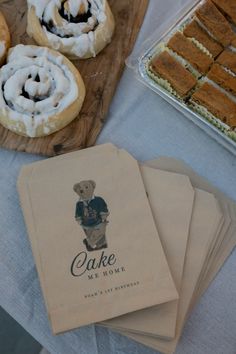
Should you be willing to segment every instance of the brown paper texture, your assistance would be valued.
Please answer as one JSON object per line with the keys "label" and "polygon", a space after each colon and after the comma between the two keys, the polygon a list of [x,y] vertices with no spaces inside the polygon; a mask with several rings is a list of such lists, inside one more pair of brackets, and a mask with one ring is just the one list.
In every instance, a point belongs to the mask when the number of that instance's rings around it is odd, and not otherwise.
{"label": "brown paper texture", "polygon": [[222,199],[220,204],[224,205],[224,212],[226,216],[224,222],[220,231],[218,235],[216,235],[216,239],[211,246],[207,259],[204,263],[202,271],[197,283],[196,286],[189,310],[189,313],[202,294],[207,288],[213,279],[236,244],[236,231],[235,212],[233,203],[231,201],[227,202]]}
{"label": "brown paper texture", "polygon": [[[188,177],[181,175],[158,170],[144,166],[140,166],[143,179],[148,196],[154,218],[167,259],[178,291],[181,287],[186,248],[188,237],[194,198],[194,191]],[[173,338],[175,335],[175,331],[178,305],[178,301],[174,301],[169,303],[136,312],[110,320],[104,323],[109,327],[124,330],[135,333],[149,334],[149,335]]]}
{"label": "brown paper texture", "polygon": [[[174,159],[164,157],[147,164],[153,167],[160,168],[172,172],[182,173],[189,176],[193,185],[215,194],[219,201],[221,208],[223,207],[226,219],[230,216],[227,215],[227,209],[233,222],[227,223],[226,227],[222,226],[224,239],[216,257],[211,261],[212,263],[210,268],[203,282],[200,286],[198,294],[194,294],[194,300],[197,301],[199,297],[206,289],[232,250],[236,244],[236,232],[235,213],[236,209],[235,204],[216,188],[211,185],[203,178],[199,176],[189,167],[182,162]],[[168,344],[164,341],[153,340],[147,337],[136,336],[136,340],[161,351],[167,353],[172,353],[175,349],[178,342],[178,338]],[[224,206],[225,202],[228,206],[228,208]],[[193,305],[192,302],[190,309]]]}
{"label": "brown paper texture", "polygon": [[[66,158],[56,158],[33,164],[23,171],[19,179],[19,192],[32,246],[49,315],[54,333],[58,333],[70,329],[110,318],[146,307],[177,299],[177,294],[155,225],[145,191],[137,162],[128,154],[108,146],[108,148],[100,147],[77,153],[68,154]],[[26,189],[28,194],[27,198],[24,196]],[[24,180],[28,172],[30,176]]]}
{"label": "brown paper texture", "polygon": [[166,170],[186,174],[190,177],[193,184],[195,186],[212,193],[216,196],[220,204],[221,210],[223,211],[225,219],[222,229],[219,235],[219,239],[222,242],[219,242],[219,246],[215,248],[215,252],[216,253],[212,252],[212,256],[209,260],[207,270],[203,269],[202,273],[205,274],[201,284],[198,285],[199,289],[194,296],[195,297],[194,302],[196,302],[200,295],[204,292],[219,270],[228,256],[236,245],[236,205],[234,201],[227,197],[223,193],[213,186],[205,179],[197,175],[190,167],[186,165],[181,161],[171,158],[163,157],[155,161],[150,162],[151,166],[152,162],[156,167]]}
{"label": "brown paper texture", "polygon": [[166,341],[145,336],[137,335],[127,335],[131,338],[165,353],[173,353],[177,345],[184,323],[198,277],[201,272],[201,266],[207,254],[208,249],[207,248],[222,222],[222,215],[216,200],[213,195],[200,190],[196,190],[195,195],[195,200],[189,237],[186,255],[182,287],[180,294],[179,307],[177,321],[176,339],[170,341]]}

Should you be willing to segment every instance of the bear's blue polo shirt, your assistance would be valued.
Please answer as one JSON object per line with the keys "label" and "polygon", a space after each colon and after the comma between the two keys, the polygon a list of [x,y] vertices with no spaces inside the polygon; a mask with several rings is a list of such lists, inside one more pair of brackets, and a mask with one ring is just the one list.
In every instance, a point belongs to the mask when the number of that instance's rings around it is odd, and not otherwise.
{"label": "bear's blue polo shirt", "polygon": [[100,197],[95,197],[88,202],[84,201],[78,201],[76,205],[75,218],[81,218],[82,222],[82,226],[90,227],[94,227],[102,222],[102,219],[100,213],[107,213],[108,209],[106,204],[104,200]]}

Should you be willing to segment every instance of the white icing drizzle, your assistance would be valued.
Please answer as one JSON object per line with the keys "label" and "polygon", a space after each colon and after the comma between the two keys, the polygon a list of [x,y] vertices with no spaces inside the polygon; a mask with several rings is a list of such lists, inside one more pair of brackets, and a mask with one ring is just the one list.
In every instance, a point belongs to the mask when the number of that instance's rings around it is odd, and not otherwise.
{"label": "white icing drizzle", "polygon": [[[53,24],[50,30],[45,26],[43,24],[43,29],[45,34],[52,45],[53,48],[57,50],[64,48],[64,53],[68,48],[68,51],[78,57],[83,57],[90,49],[91,55],[95,56],[94,42],[95,38],[94,35],[96,27],[100,24],[105,22],[107,18],[105,12],[105,0],[68,0],[65,2],[62,0],[27,0],[29,8],[33,6],[35,8],[36,14],[40,21],[43,21],[48,24]],[[70,22],[70,16],[76,17],[81,10],[83,14],[90,11],[91,15],[86,22],[82,22],[76,23]],[[60,11],[62,4],[66,9],[66,13],[68,17],[68,20],[64,18],[60,15]],[[58,18],[60,18],[60,23],[58,23]]]}
{"label": "white icing drizzle", "polygon": [[55,56],[46,48],[33,46],[18,45],[12,49],[8,58],[8,63],[0,69],[0,112],[7,113],[9,117],[14,123],[23,122],[26,128],[27,135],[34,137],[38,126],[45,122],[45,133],[49,132],[52,126],[48,119],[51,116],[61,112],[65,109],[77,99],[79,94],[78,86],[73,74],[66,65],[63,64],[63,55]]}

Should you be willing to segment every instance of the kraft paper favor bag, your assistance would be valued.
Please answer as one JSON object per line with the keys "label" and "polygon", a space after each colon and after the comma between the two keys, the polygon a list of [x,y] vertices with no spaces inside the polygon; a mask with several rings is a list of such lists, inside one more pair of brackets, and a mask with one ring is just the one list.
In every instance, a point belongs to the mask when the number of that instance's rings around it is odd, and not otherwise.
{"label": "kraft paper favor bag", "polygon": [[[219,236],[221,239],[223,234],[223,241],[218,249],[215,257],[209,259],[211,266],[206,275],[202,283],[198,284],[199,290],[196,294],[196,288],[192,297],[191,305],[186,312],[189,312],[194,304],[199,298],[199,297],[206,289],[236,244],[236,224],[235,220],[236,210],[236,205],[220,191],[212,186],[203,178],[198,176],[191,168],[187,166],[181,161],[169,158],[164,158],[164,157],[152,162],[149,165],[169,171],[181,173],[188,175],[191,179],[193,185],[204,189],[215,194],[220,202],[220,206],[224,213],[224,217],[227,221],[225,227],[225,223],[223,220],[222,230],[217,230],[216,235],[212,237],[213,242]],[[180,334],[175,339],[167,344],[165,341],[158,340],[154,340],[150,337],[138,336],[132,338],[154,348],[160,350],[164,353],[171,353],[175,350]],[[229,223],[229,215],[231,221]],[[186,315],[184,321],[186,320]],[[181,294],[180,299],[181,300]]]}
{"label": "kraft paper favor bag", "polygon": [[[160,183],[159,190],[162,194],[162,198],[159,204],[160,206],[164,205],[163,212],[167,214],[164,218],[162,224],[164,223],[163,227],[167,224],[167,227],[174,227],[176,236],[175,237],[178,242],[174,243],[171,242],[172,238],[171,229],[169,229],[169,240],[162,240],[163,245],[169,241],[169,245],[173,245],[172,255],[171,259],[176,276],[182,276],[182,268],[184,261],[184,256],[191,213],[193,198],[193,190],[187,177],[170,174],[161,172],[145,167],[146,170],[151,170],[150,178],[146,178],[146,185],[149,180],[152,182],[152,173],[160,175],[159,185]],[[151,331],[155,333],[159,333],[159,336],[173,337],[175,332],[175,324],[177,312],[177,301],[166,303],[154,308],[155,312],[158,316]],[[169,221],[170,214],[171,210],[177,221],[176,229]],[[169,200],[170,203],[163,204],[163,198],[168,197],[167,192],[168,187],[170,189]],[[181,269],[176,269],[176,256],[178,257],[178,249],[181,251],[179,259],[179,268]],[[152,194],[154,202],[155,199],[159,200],[160,195],[157,195],[155,190]],[[107,149],[106,145],[102,145],[96,148],[99,149]],[[146,323],[146,318],[142,316],[143,321],[142,321],[141,326]],[[62,159],[66,157],[66,154],[57,158]],[[169,180],[169,184],[165,182],[166,178]],[[150,316],[149,322],[154,317]],[[149,313],[152,314],[153,307]],[[175,258],[173,253],[175,249]],[[140,311],[144,315],[144,311]],[[27,171],[25,167],[24,172]],[[171,188],[168,186],[172,184]],[[88,151],[92,149],[87,149]],[[150,324],[151,327],[152,322]]]}
{"label": "kraft paper favor bag", "polygon": [[[193,203],[194,193],[188,178],[184,176],[160,171],[145,167],[142,167],[143,174],[146,169],[146,176],[145,180],[146,190],[150,194],[152,213],[155,211],[156,219],[161,220],[160,228],[167,227],[167,239],[161,239],[163,247],[169,243],[169,250],[167,250],[167,255],[171,260],[173,271],[175,275],[176,284],[180,284],[182,276],[185,252]],[[145,318],[145,310],[139,311],[131,314],[131,325],[135,325],[136,321],[132,324],[132,315],[138,313],[142,316],[140,325],[138,322],[138,327],[148,324],[149,320],[151,331],[157,333],[161,336],[173,337],[175,333],[175,325],[177,313],[177,301],[172,301],[161,305],[155,308],[155,317],[151,316],[154,310],[153,306]],[[27,177],[26,174],[27,168],[30,174],[31,166],[24,167],[24,181]],[[159,206],[160,213],[157,218],[157,209],[153,208],[152,202],[157,203],[156,208]],[[158,188],[152,189],[152,185],[156,187],[156,179],[158,176]],[[172,243],[173,234],[174,230],[176,242]],[[65,158],[66,154],[60,157],[60,159]],[[171,217],[172,223],[168,222]],[[104,148],[103,144],[99,149]],[[24,193],[24,198],[26,197],[26,193]],[[146,184],[149,184],[148,189]],[[151,322],[155,319],[154,323]],[[110,326],[109,320],[108,325]],[[162,230],[165,234],[166,232]],[[119,319],[123,317],[122,315]]]}
{"label": "kraft paper favor bag", "polygon": [[[188,239],[191,218],[194,198],[194,190],[188,177],[181,175],[151,168],[142,165],[140,168],[152,211],[159,233],[162,244],[178,291],[180,290],[181,286],[184,264],[186,247]],[[178,305],[178,301],[174,301],[165,304],[124,315],[108,321],[103,324],[117,330],[118,329],[157,336],[173,338],[175,335],[175,331]]]}
{"label": "kraft paper favor bag", "polygon": [[54,334],[77,327],[115,317],[126,313],[177,299],[178,295],[167,263],[146,195],[138,164],[129,154],[110,146],[97,147],[44,161],[24,167],[19,178],[18,187],[22,206],[49,316]]}
{"label": "kraft paper favor bag", "polygon": [[209,260],[208,268],[209,269],[200,287],[199,294],[195,294],[196,299],[204,292],[233,249],[236,245],[236,203],[229,198],[226,197],[223,193],[213,186],[205,179],[199,176],[188,166],[181,161],[171,158],[162,157],[155,161],[151,161],[149,164],[155,167],[170,171],[175,172],[186,174],[191,178],[193,185],[210,192],[214,194],[218,199],[221,208],[224,213],[225,221],[220,234],[219,237],[222,241],[219,247],[215,249],[215,257],[214,252]]}
{"label": "kraft paper favor bag", "polygon": [[156,339],[149,336],[133,335],[135,334],[130,335],[122,331],[122,333],[139,342],[160,351],[164,353],[173,353],[175,350],[178,343],[192,297],[194,293],[195,285],[201,271],[201,266],[203,263],[208,251],[208,246],[219,229],[219,227],[222,223],[222,214],[220,211],[218,203],[213,195],[209,193],[200,190],[196,190],[195,195],[195,200],[189,237],[186,255],[182,287],[180,293],[179,306],[177,320],[177,328],[175,340],[165,341],[167,340]]}

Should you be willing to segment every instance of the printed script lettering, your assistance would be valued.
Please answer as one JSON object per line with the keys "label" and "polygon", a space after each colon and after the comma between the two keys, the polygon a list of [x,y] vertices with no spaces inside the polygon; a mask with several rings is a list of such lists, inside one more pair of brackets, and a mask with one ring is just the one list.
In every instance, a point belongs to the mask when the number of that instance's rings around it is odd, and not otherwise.
{"label": "printed script lettering", "polygon": [[71,274],[76,277],[83,276],[86,272],[99,269],[104,268],[115,265],[116,261],[116,258],[114,254],[106,255],[104,251],[101,254],[98,258],[94,257],[95,258],[89,258],[87,252],[83,251],[82,251],[75,257],[72,263],[71,268]]}

